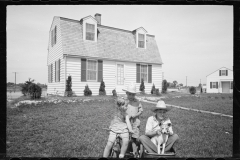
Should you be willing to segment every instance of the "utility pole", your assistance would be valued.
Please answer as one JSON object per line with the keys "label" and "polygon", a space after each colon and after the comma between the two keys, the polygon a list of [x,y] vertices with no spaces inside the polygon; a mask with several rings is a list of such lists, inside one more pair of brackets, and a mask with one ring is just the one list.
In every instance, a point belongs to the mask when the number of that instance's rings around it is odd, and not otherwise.
{"label": "utility pole", "polygon": [[12,72],[15,73],[15,83],[14,92],[15,94],[16,86],[16,73],[18,72]]}
{"label": "utility pole", "polygon": [[186,88],[187,86],[187,75],[186,77]]}

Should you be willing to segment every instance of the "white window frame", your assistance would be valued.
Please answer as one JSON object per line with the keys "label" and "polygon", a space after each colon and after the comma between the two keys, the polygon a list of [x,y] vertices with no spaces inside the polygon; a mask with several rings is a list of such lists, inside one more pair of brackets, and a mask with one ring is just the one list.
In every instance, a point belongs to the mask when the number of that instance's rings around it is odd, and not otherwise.
{"label": "white window frame", "polygon": [[221,70],[221,76],[226,76],[226,70]]}
{"label": "white window frame", "polygon": [[[146,35],[142,33],[138,33],[138,48],[143,48],[144,49],[145,48],[145,44],[146,40],[145,41],[146,38],[145,37]],[[140,41],[139,39],[139,35],[143,35],[143,41]],[[143,42],[143,44],[144,42],[143,47],[140,47],[139,45],[139,42]]]}
{"label": "white window frame", "polygon": [[[98,76],[98,61],[93,59],[87,59],[86,70],[86,81],[88,81],[97,82]],[[88,65],[89,61],[95,61],[96,63],[96,79],[94,80],[89,80],[88,77],[88,70],[89,72]],[[90,69],[90,71],[91,71],[91,70]],[[92,71],[93,71],[93,70],[92,69]]]}
{"label": "white window frame", "polygon": [[140,64],[140,82],[141,84],[142,76],[142,66],[146,66],[146,81],[144,80],[145,83],[149,82],[148,81],[148,65],[146,64]]}
{"label": "white window frame", "polygon": [[217,82],[212,82],[212,88],[217,88]]}
{"label": "white window frame", "polygon": [[[86,27],[85,32],[85,40],[91,41],[95,41],[95,36],[96,32],[95,29],[96,25],[94,24],[89,23],[85,23],[85,29]],[[90,25],[94,26],[94,32],[87,32],[87,25]],[[88,39],[87,38],[87,33],[93,33],[94,34],[93,39],[94,40]]]}

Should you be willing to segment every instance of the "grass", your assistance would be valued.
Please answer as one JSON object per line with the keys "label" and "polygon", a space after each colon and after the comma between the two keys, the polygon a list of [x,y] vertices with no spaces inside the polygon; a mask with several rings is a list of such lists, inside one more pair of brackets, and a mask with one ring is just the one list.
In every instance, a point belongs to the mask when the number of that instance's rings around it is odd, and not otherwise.
{"label": "grass", "polygon": [[[108,138],[108,132],[102,129],[108,127],[114,113],[113,106],[113,100],[112,96],[95,96],[86,98],[94,100],[90,102],[63,103],[55,104],[47,104],[35,106],[21,106],[20,110],[9,107],[17,102],[7,103],[7,156],[14,157],[101,157]],[[178,134],[181,140],[176,144],[177,156],[180,157],[232,157],[232,118],[224,117],[208,114],[182,110],[174,108],[167,113],[173,124],[173,131]],[[202,106],[205,110],[211,103],[212,109],[224,111],[226,107],[226,113],[231,112],[232,106],[228,101],[220,99],[211,99],[211,101],[207,98],[185,97],[186,100],[179,98],[170,98],[176,96],[171,94],[166,94],[165,102],[170,104],[174,103],[183,104],[187,107],[193,107],[196,101],[196,107]],[[144,135],[145,125],[148,117],[154,114],[149,109],[155,105],[147,103],[143,103],[144,112],[141,116],[141,124],[140,133]],[[86,97],[72,97],[69,99],[82,99]],[[225,105],[219,106],[218,101]],[[66,96],[60,99],[68,99]],[[214,93],[210,96],[216,96]],[[57,97],[49,97],[53,99]],[[103,101],[100,99],[106,99]]]}

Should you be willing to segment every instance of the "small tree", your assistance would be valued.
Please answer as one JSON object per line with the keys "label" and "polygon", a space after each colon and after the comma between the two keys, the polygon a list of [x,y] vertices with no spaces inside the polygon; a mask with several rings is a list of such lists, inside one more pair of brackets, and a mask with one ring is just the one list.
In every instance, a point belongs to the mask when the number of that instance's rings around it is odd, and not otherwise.
{"label": "small tree", "polygon": [[89,85],[86,85],[84,91],[84,95],[87,96],[91,96],[92,94],[92,92],[88,86]]}
{"label": "small tree", "polygon": [[42,88],[36,84],[34,83],[33,83],[29,85],[28,92],[30,95],[31,99],[37,99],[41,98],[42,90]]}
{"label": "small tree", "polygon": [[173,81],[173,83],[174,86],[175,88],[178,83],[175,79],[175,81]]}
{"label": "small tree", "polygon": [[69,75],[67,80],[66,81],[66,85],[65,96],[71,97],[73,93],[72,92],[72,79],[70,75]]}
{"label": "small tree", "polygon": [[112,93],[115,98],[117,95],[116,89],[115,89],[111,91],[113,92]]}
{"label": "small tree", "polygon": [[25,96],[29,93],[28,90],[30,85],[33,84],[34,80],[35,79],[31,80],[31,79],[30,77],[28,81],[24,81],[26,82],[20,87],[22,87],[21,91],[24,96]]}
{"label": "small tree", "polygon": [[189,89],[189,91],[191,94],[195,94],[196,92],[196,88],[193,86],[192,85]]}
{"label": "small tree", "polygon": [[142,78],[139,90],[143,93],[144,93],[145,89],[144,81],[143,78]]}
{"label": "small tree", "polygon": [[99,95],[106,95],[105,87],[105,83],[104,83],[103,79],[102,79],[99,90]]}
{"label": "small tree", "polygon": [[155,94],[155,86],[154,83],[151,90],[151,94]]}
{"label": "small tree", "polygon": [[162,93],[166,93],[167,92],[168,84],[166,80],[163,80],[162,85]]}
{"label": "small tree", "polygon": [[156,95],[159,96],[161,95],[159,91],[159,88],[157,88],[156,91]]}

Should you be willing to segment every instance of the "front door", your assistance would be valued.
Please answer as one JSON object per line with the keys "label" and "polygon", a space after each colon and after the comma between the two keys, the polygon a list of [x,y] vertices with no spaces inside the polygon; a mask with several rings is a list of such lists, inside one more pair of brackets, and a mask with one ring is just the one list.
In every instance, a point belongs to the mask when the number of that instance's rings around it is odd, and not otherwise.
{"label": "front door", "polygon": [[230,82],[222,82],[222,93],[230,93]]}
{"label": "front door", "polygon": [[124,64],[122,63],[117,63],[116,66],[116,91],[118,94],[122,94],[123,92],[122,88],[123,90],[124,88],[124,78],[125,80],[124,75],[125,75],[124,70]]}

